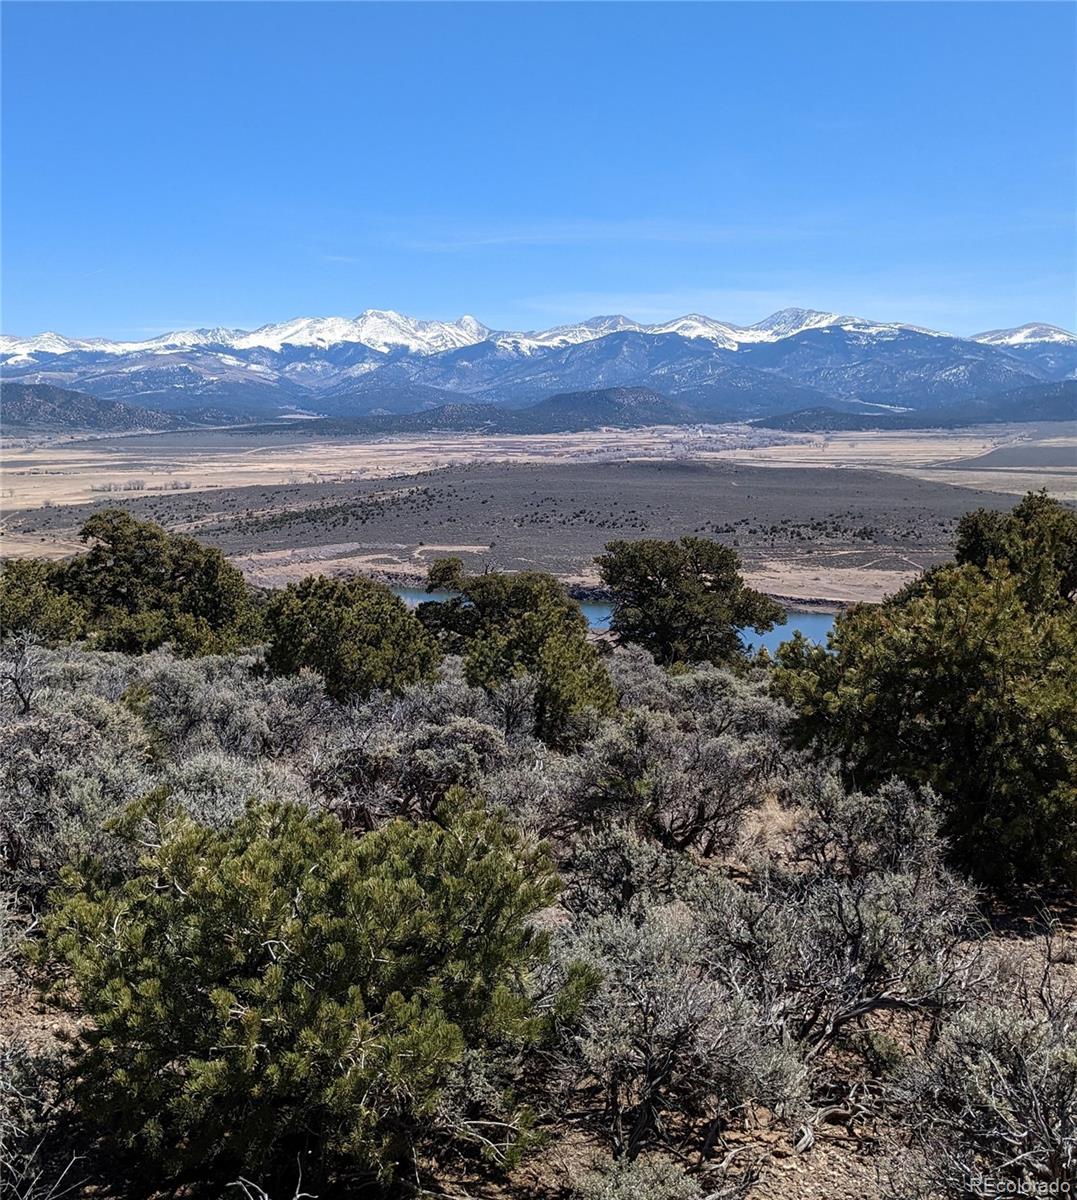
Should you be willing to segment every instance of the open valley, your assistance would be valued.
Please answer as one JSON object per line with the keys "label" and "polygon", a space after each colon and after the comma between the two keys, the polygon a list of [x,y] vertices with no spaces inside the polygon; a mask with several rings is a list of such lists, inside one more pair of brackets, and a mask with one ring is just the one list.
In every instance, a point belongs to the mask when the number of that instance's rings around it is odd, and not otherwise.
{"label": "open valley", "polygon": [[1061,500],[1077,500],[1077,424],[1057,423],[944,431],[779,433],[739,425],[510,436],[457,435],[327,439],[297,433],[273,436],[236,430],[165,433],[13,445],[3,452],[4,554],[70,555],[80,523],[97,508],[116,504],[219,545],[260,585],[273,585],[313,572],[360,571],[402,579],[418,578],[438,553],[460,553],[471,566],[548,569],[577,584],[594,583],[591,559],[612,538],[704,533],[736,545],[753,586],[794,601],[839,603],[877,599],[949,553],[955,520],[971,507],[1007,507],[1015,495],[1041,485]]}

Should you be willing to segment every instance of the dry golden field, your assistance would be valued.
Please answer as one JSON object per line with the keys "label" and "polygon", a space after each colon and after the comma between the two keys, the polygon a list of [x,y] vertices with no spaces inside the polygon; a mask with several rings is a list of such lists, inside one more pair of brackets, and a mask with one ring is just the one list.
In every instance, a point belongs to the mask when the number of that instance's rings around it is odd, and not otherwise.
{"label": "dry golden field", "polygon": [[[508,567],[545,567],[579,583],[594,582],[590,557],[608,537],[704,532],[736,540],[753,586],[789,598],[841,602],[878,599],[947,553],[955,516],[982,503],[1000,508],[1025,491],[1043,486],[1060,499],[1077,501],[1077,423],[985,427],[964,430],[795,434],[728,426],[512,436],[439,435],[335,439],[229,430],[74,439],[6,446],[2,453],[2,554],[65,556],[78,549],[77,528],[94,506],[118,505],[220,544],[256,582],[269,585],[315,571],[360,570],[417,578],[435,553],[459,552],[473,561]],[[667,474],[602,470],[615,463],[669,467]],[[700,477],[689,465],[710,463],[714,470]]]}

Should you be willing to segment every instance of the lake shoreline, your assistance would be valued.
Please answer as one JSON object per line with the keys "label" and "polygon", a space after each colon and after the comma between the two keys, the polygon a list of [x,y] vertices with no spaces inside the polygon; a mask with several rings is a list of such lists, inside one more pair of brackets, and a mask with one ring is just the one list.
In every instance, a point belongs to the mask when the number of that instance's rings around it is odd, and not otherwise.
{"label": "lake shoreline", "polygon": [[[837,615],[857,602],[830,598],[807,598],[771,592],[763,592],[790,613]],[[425,573],[391,570],[368,570],[355,572],[376,582],[381,582],[394,589],[420,589],[425,581]],[[557,576],[570,596],[581,603],[608,604],[612,602],[612,591],[601,585],[583,583]]]}
{"label": "lake shoreline", "polygon": [[[760,634],[750,627],[739,628],[738,632],[746,650],[751,653],[764,649],[771,654],[798,632],[817,645],[825,645],[834,626],[835,614],[818,610],[806,612],[796,612],[786,609],[783,620]],[[581,612],[587,622],[589,638],[600,641],[609,641],[613,636],[610,631],[613,609],[610,600],[577,599]],[[427,602],[441,603],[452,599],[455,593],[440,588],[429,593],[416,586],[392,586],[393,591],[411,610]]]}

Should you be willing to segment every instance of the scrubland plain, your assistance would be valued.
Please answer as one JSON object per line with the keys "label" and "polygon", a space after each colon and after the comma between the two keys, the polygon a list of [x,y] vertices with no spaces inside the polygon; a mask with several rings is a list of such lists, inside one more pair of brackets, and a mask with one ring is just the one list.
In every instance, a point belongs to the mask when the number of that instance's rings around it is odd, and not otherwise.
{"label": "scrubland plain", "polygon": [[297,431],[271,436],[238,430],[125,436],[11,445],[3,453],[3,554],[65,556],[76,551],[75,530],[92,510],[119,503],[172,529],[194,532],[231,555],[253,582],[271,586],[311,572],[359,571],[403,580],[420,578],[434,553],[460,553],[471,566],[549,569],[575,584],[594,584],[592,558],[611,537],[662,536],[695,531],[734,542],[752,585],[795,602],[875,600],[950,553],[954,521],[971,507],[1005,507],[1013,496],[1041,486],[1058,499],[1077,500],[1077,425],[985,426],[965,430],[796,434],[762,431],[741,425],[523,436],[442,435],[321,440]]}

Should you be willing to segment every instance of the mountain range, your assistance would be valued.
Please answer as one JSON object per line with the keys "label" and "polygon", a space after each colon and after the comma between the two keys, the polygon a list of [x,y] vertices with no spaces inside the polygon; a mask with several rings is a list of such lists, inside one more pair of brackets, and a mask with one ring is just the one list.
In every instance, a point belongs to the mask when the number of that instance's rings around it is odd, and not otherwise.
{"label": "mountain range", "polygon": [[696,314],[652,325],[612,315],[532,333],[494,331],[469,315],[450,322],[417,320],[391,311],[367,310],[355,318],[302,318],[249,331],[217,328],[171,332],[142,342],[66,338],[51,332],[27,338],[0,335],[0,372],[5,380],[73,389],[103,400],[189,415],[213,412],[234,419],[264,419],[295,412],[341,418],[413,413],[460,404],[524,408],[556,395],[621,388],[649,390],[686,409],[695,420],[747,419],[821,408],[846,413],[934,412],[1077,377],[1077,336],[1054,326],[1033,324],[961,337],[909,325],[796,308],[786,309],[747,327]]}
{"label": "mountain range", "polygon": [[0,414],[4,432],[17,436],[38,431],[121,432],[174,430],[202,426],[220,426],[234,423],[237,419],[228,412],[207,407],[192,408],[184,412],[167,412],[131,403],[105,399],[82,392],[39,383],[5,382],[0,385]]}
{"label": "mountain range", "polygon": [[[701,425],[711,423],[707,412],[682,399],[668,397],[648,388],[611,388],[554,395],[522,409],[490,404],[454,403],[411,413],[276,421],[242,427],[245,432],[311,437],[364,436],[428,433],[470,433],[487,435],[568,433],[599,429],[628,429],[654,425]],[[997,423],[1077,421],[1077,379],[1037,384],[943,409],[911,411],[841,411],[823,406],[754,419],[749,423],[760,428],[802,432],[931,428],[946,428]]]}
{"label": "mountain range", "polygon": [[[4,432],[14,436],[82,432],[180,431],[197,427],[234,425],[247,434],[319,437],[362,436],[427,433],[466,433],[485,435],[568,433],[599,429],[629,429],[652,425],[700,425],[714,421],[712,410],[644,388],[613,388],[558,394],[522,408],[476,403],[451,403],[418,411],[332,417],[278,418],[262,423],[250,423],[220,410],[194,409],[181,413],[149,409],[42,384],[4,382],[0,388]],[[842,410],[816,406],[754,419],[750,423],[761,428],[803,432],[849,430],[893,430],[919,428],[944,428],[1002,422],[1077,421],[1077,379],[1036,384],[936,410]]]}

